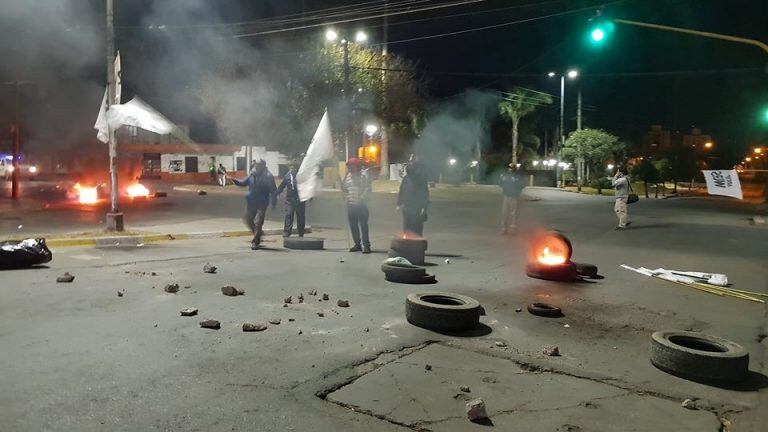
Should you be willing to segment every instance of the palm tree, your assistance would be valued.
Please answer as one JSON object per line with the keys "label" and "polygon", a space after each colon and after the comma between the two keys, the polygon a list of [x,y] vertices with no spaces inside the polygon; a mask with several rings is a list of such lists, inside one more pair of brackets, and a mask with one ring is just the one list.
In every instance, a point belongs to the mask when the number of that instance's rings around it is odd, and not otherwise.
{"label": "palm tree", "polygon": [[520,120],[527,115],[531,114],[539,107],[548,105],[552,103],[552,97],[547,94],[523,88],[516,87],[509,93],[505,93],[504,101],[500,102],[498,106],[500,115],[512,122],[511,137],[512,135],[512,163],[517,164],[519,134],[518,129]]}

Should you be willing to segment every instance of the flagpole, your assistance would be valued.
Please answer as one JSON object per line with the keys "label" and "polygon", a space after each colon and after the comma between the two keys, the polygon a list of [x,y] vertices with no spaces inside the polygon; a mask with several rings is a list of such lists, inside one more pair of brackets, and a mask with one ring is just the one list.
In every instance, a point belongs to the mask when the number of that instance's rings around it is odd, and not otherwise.
{"label": "flagpole", "polygon": [[[119,212],[118,193],[118,171],[117,142],[115,132],[110,127],[108,132],[109,138],[108,144],[109,148],[110,184],[110,210],[106,215],[106,229],[112,231],[124,231],[124,225],[123,214]],[[108,112],[110,106],[115,104],[116,89],[115,74],[115,43],[113,19],[113,0],[106,0],[106,37],[107,59],[107,84],[108,86],[106,110]]]}

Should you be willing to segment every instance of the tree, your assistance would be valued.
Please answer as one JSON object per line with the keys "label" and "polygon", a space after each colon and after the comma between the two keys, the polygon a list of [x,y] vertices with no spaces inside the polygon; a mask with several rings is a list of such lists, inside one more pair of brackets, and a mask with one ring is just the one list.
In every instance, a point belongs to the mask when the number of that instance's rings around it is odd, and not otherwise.
{"label": "tree", "polygon": [[512,163],[517,164],[519,134],[518,130],[520,121],[523,117],[532,113],[539,107],[548,105],[552,103],[552,97],[547,94],[527,89],[516,87],[512,92],[508,94],[504,101],[500,102],[498,106],[500,115],[512,122],[511,134],[512,142]]}
{"label": "tree", "polygon": [[[644,182],[645,196],[648,199],[648,184],[650,183],[657,184],[659,177],[659,171],[649,159],[644,158],[639,165],[636,165],[631,172],[632,176]],[[658,197],[658,187],[656,193]]]}
{"label": "tree", "polygon": [[664,180],[669,180],[673,182],[673,192],[677,193],[677,183],[683,181],[689,181],[697,175],[698,171],[694,150],[691,148],[680,145],[675,145],[666,150],[662,157],[667,160],[668,164],[664,173]]}
{"label": "tree", "polygon": [[[599,177],[598,173],[603,173],[605,162],[615,156],[617,152],[623,151],[623,147],[618,137],[600,129],[581,129],[583,130],[573,132],[566,141],[563,150],[564,157],[572,160],[578,164],[577,169],[581,172],[585,165],[588,173],[590,167],[593,174]],[[604,183],[599,183],[598,188],[598,193],[601,192]],[[581,180],[578,187],[581,189]],[[581,179],[583,175],[577,176]]]}

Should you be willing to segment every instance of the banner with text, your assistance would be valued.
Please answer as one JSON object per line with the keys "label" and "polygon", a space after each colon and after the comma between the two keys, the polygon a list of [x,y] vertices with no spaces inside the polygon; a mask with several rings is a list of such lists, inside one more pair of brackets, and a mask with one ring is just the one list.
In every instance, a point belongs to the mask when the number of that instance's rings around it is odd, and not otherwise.
{"label": "banner with text", "polygon": [[711,195],[717,195],[726,196],[743,199],[742,189],[739,180],[737,170],[702,170],[706,181],[708,192]]}

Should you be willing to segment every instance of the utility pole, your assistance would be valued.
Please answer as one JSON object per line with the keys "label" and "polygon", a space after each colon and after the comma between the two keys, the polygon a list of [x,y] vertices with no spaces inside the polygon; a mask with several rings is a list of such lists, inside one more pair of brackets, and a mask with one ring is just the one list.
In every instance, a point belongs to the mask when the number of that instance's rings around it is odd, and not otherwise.
{"label": "utility pole", "polygon": [[343,97],[343,101],[345,112],[345,130],[344,134],[345,148],[345,160],[349,160],[350,155],[349,154],[350,147],[349,142],[351,134],[352,116],[352,110],[350,92],[349,88],[350,84],[349,44],[348,38],[345,37],[342,41],[344,66],[343,67],[344,80]]}
{"label": "utility pole", "polygon": [[582,130],[582,90],[581,86],[578,87],[577,106],[577,130]]}
{"label": "utility pole", "polygon": [[557,152],[558,156],[558,162],[555,167],[556,179],[556,185],[557,187],[560,170],[559,163],[561,159],[562,153],[562,149],[564,145],[565,140],[564,123],[564,114],[565,86],[565,74],[561,74],[560,89],[561,96],[560,101],[560,140],[559,147]]}
{"label": "utility pole", "polygon": [[[118,171],[117,144],[115,131],[109,128],[109,138],[108,142],[109,150],[110,178],[110,210],[106,215],[106,229],[112,231],[124,231],[124,223],[123,214],[119,212],[118,199]],[[107,54],[106,58],[107,62],[107,102],[106,111],[108,112],[111,106],[115,104],[116,91],[115,74],[115,43],[113,19],[113,0],[106,0],[106,44]]]}
{"label": "utility pole", "polygon": [[[388,104],[386,91],[387,87],[387,72],[386,70],[388,66],[388,17],[386,14],[383,18],[382,64],[382,86],[383,92],[382,103]],[[384,175],[384,179],[389,179],[389,147],[387,125],[382,122],[381,127],[380,175],[380,177]],[[388,14],[388,5],[389,1],[385,0],[384,9],[384,13]]]}

